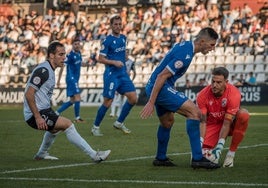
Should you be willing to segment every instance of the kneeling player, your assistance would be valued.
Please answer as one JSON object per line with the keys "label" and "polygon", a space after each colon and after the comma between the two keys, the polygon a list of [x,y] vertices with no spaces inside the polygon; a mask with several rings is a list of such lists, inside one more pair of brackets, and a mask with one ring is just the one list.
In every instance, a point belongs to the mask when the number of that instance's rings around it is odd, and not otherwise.
{"label": "kneeling player", "polygon": [[227,69],[223,67],[216,67],[212,72],[212,80],[210,85],[201,90],[197,97],[197,103],[202,113],[201,128],[201,138],[200,138],[203,150],[203,154],[209,159],[217,164],[219,161],[221,152],[223,148],[227,136],[232,136],[232,139],[230,147],[222,167],[233,167],[233,163],[236,150],[243,139],[247,128],[248,127],[249,115],[248,111],[244,109],[240,109],[241,94],[239,90],[233,85],[228,83],[228,79],[229,73]]}

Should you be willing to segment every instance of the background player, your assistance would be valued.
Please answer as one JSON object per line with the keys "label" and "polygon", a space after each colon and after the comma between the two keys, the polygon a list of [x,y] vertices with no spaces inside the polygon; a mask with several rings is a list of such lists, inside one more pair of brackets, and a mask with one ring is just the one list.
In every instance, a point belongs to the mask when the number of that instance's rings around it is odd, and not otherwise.
{"label": "background player", "polygon": [[[118,118],[121,112],[122,106],[126,100],[126,97],[123,97],[125,96],[118,94],[116,91],[114,99],[111,105],[111,110],[110,117],[114,117],[116,115]],[[129,58],[129,51],[127,48],[126,53],[126,66],[127,72],[131,78],[132,82],[135,79],[136,75],[136,71],[134,61]]]}
{"label": "background player", "polygon": [[47,59],[45,62],[39,64],[33,71],[27,83],[25,91],[24,106],[24,118],[28,125],[35,129],[44,130],[45,132],[42,143],[34,159],[38,160],[45,159],[49,159],[54,160],[59,158],[49,155],[48,151],[50,147],[53,143],[58,133],[64,131],[68,140],[88,155],[90,156],[93,161],[98,162],[106,159],[110,153],[110,150],[102,151],[95,151],[80,135],[77,131],[73,123],[68,119],[64,117],[57,115],[51,108],[51,98],[55,85],[55,75],[54,70],[58,67],[64,66],[64,62],[66,55],[64,45],[58,42],[53,42],[48,46]]}
{"label": "background player", "polygon": [[126,61],[126,44],[127,40],[125,35],[120,34],[122,27],[122,21],[121,16],[115,15],[110,18],[110,25],[112,32],[106,38],[102,43],[102,47],[100,51],[99,58],[99,62],[105,64],[105,70],[103,78],[104,86],[103,95],[104,99],[102,104],[98,110],[93,126],[91,131],[94,136],[102,136],[99,126],[105,115],[108,109],[111,105],[116,91],[120,94],[125,95],[127,99],[122,108],[120,115],[117,120],[113,125],[117,129],[122,130],[126,134],[132,133],[123,123],[130,111],[137,101],[136,89],[127,72],[125,63]]}
{"label": "background player", "polygon": [[[66,81],[67,89],[66,87],[67,96],[70,100],[62,104],[56,111],[57,115],[61,113],[74,104],[75,122],[78,123],[84,122],[84,121],[80,116],[80,102],[81,100],[79,84],[80,74],[82,64],[83,66],[82,60],[82,56],[80,51],[81,47],[79,38],[74,38],[73,40],[71,52],[68,54],[65,62],[66,66],[66,72],[67,70],[66,77]],[[63,70],[62,68],[61,71]]]}
{"label": "background player", "polygon": [[192,154],[191,166],[194,168],[218,168],[219,166],[211,162],[204,157],[203,158],[200,142],[200,112],[196,105],[183,94],[174,89],[174,85],[177,79],[179,79],[187,70],[195,54],[199,52],[206,54],[210,51],[215,49],[216,42],[218,38],[218,34],[211,28],[202,28],[194,41],[183,41],[185,42],[175,44],[156,68],[152,74],[146,86],[146,94],[150,98],[141,112],[141,118],[146,118],[152,115],[155,107],[160,123],[157,134],[158,142],[156,158],[153,162],[153,165],[158,166],[175,166],[166,155],[169,140],[170,136],[170,132],[174,122],[174,113],[180,114],[186,117],[186,127],[190,142]]}
{"label": "background player", "polygon": [[[222,167],[233,167],[233,162],[236,150],[243,139],[248,125],[249,118],[249,114],[246,109],[240,109],[241,95],[239,90],[233,85],[228,83],[228,79],[229,73],[227,69],[223,67],[216,67],[212,72],[212,80],[211,85],[207,86],[199,92],[197,98],[197,102],[198,106],[201,110],[202,115],[201,126],[201,143],[203,143],[203,150],[205,155],[214,162],[217,163],[219,162],[221,152],[224,146],[225,140],[228,135],[232,136],[232,139],[230,147]],[[213,149],[211,157],[209,151]]]}

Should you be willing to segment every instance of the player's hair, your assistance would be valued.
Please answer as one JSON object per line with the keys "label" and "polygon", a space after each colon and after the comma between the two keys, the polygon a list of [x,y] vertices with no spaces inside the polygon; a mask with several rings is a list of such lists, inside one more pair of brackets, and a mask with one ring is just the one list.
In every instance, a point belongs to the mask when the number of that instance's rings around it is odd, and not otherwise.
{"label": "player's hair", "polygon": [[220,75],[224,76],[225,81],[227,78],[228,80],[229,75],[229,71],[224,67],[217,67],[212,70],[212,75]]}
{"label": "player's hair", "polygon": [[220,37],[219,36],[216,31],[212,28],[208,27],[204,27],[206,28],[201,29],[197,36],[197,38],[201,37],[206,36],[212,39],[216,40]]}
{"label": "player's hair", "polygon": [[110,24],[113,24],[114,20],[122,20],[122,19],[119,15],[115,14],[117,15],[113,15],[110,19]]}
{"label": "player's hair", "polygon": [[51,53],[54,54],[55,54],[57,46],[58,47],[64,47],[64,45],[58,41],[53,41],[49,44],[47,52],[47,56],[48,58]]}

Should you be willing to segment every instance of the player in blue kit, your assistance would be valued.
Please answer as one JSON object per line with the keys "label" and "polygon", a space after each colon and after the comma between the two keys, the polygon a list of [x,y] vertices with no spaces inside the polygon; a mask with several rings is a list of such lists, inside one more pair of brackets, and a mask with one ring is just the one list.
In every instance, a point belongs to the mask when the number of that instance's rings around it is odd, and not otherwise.
{"label": "player in blue kit", "polygon": [[176,90],[174,86],[177,79],[179,79],[187,70],[195,54],[199,52],[206,54],[210,51],[215,49],[215,46],[219,35],[211,28],[202,28],[194,41],[185,41],[174,45],[166,55],[152,74],[146,86],[146,93],[149,99],[140,114],[143,119],[152,116],[155,106],[160,123],[157,134],[158,142],[156,158],[153,162],[153,166],[175,166],[166,155],[171,129],[174,123],[174,113],[180,114],[186,117],[186,127],[190,142],[192,154],[191,165],[194,168],[205,168],[210,169],[219,168],[219,165],[211,162],[204,157],[203,158],[200,140],[200,121],[201,113],[197,106],[182,93]]}
{"label": "player in blue kit", "polygon": [[80,74],[82,64],[83,65],[81,52],[80,51],[81,47],[79,38],[74,38],[72,45],[72,49],[70,53],[68,54],[65,62],[66,66],[67,73],[66,74],[67,95],[70,99],[70,100],[62,104],[56,111],[57,115],[61,113],[71,106],[74,105],[75,120],[76,123],[80,123],[85,121],[80,117],[80,102],[81,100],[79,84]]}
{"label": "player in blue kit", "polygon": [[123,123],[125,119],[137,101],[136,89],[127,72],[125,63],[126,61],[126,45],[127,41],[126,36],[120,34],[122,27],[122,21],[121,16],[115,15],[110,18],[110,25],[112,32],[103,40],[99,56],[99,62],[105,64],[105,69],[103,77],[104,83],[103,95],[104,99],[102,104],[99,108],[91,131],[94,136],[103,136],[100,130],[99,126],[105,115],[108,109],[111,105],[113,101],[116,91],[122,95],[126,95],[127,99],[123,106],[120,114],[117,120],[113,123],[114,128],[121,130],[126,134],[132,133]]}

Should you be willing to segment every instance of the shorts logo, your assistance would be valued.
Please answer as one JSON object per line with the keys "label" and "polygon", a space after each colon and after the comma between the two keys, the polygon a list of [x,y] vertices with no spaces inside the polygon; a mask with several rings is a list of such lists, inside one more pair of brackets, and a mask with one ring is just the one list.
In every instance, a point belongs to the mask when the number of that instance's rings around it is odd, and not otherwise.
{"label": "shorts logo", "polygon": [[174,65],[176,69],[178,69],[182,67],[183,67],[183,62],[179,61],[176,61]]}
{"label": "shorts logo", "polygon": [[222,101],[222,107],[226,107],[227,103],[227,99],[225,98],[223,98]]}
{"label": "shorts logo", "polygon": [[37,76],[33,78],[33,83],[36,85],[40,84],[41,80],[41,78]]}

